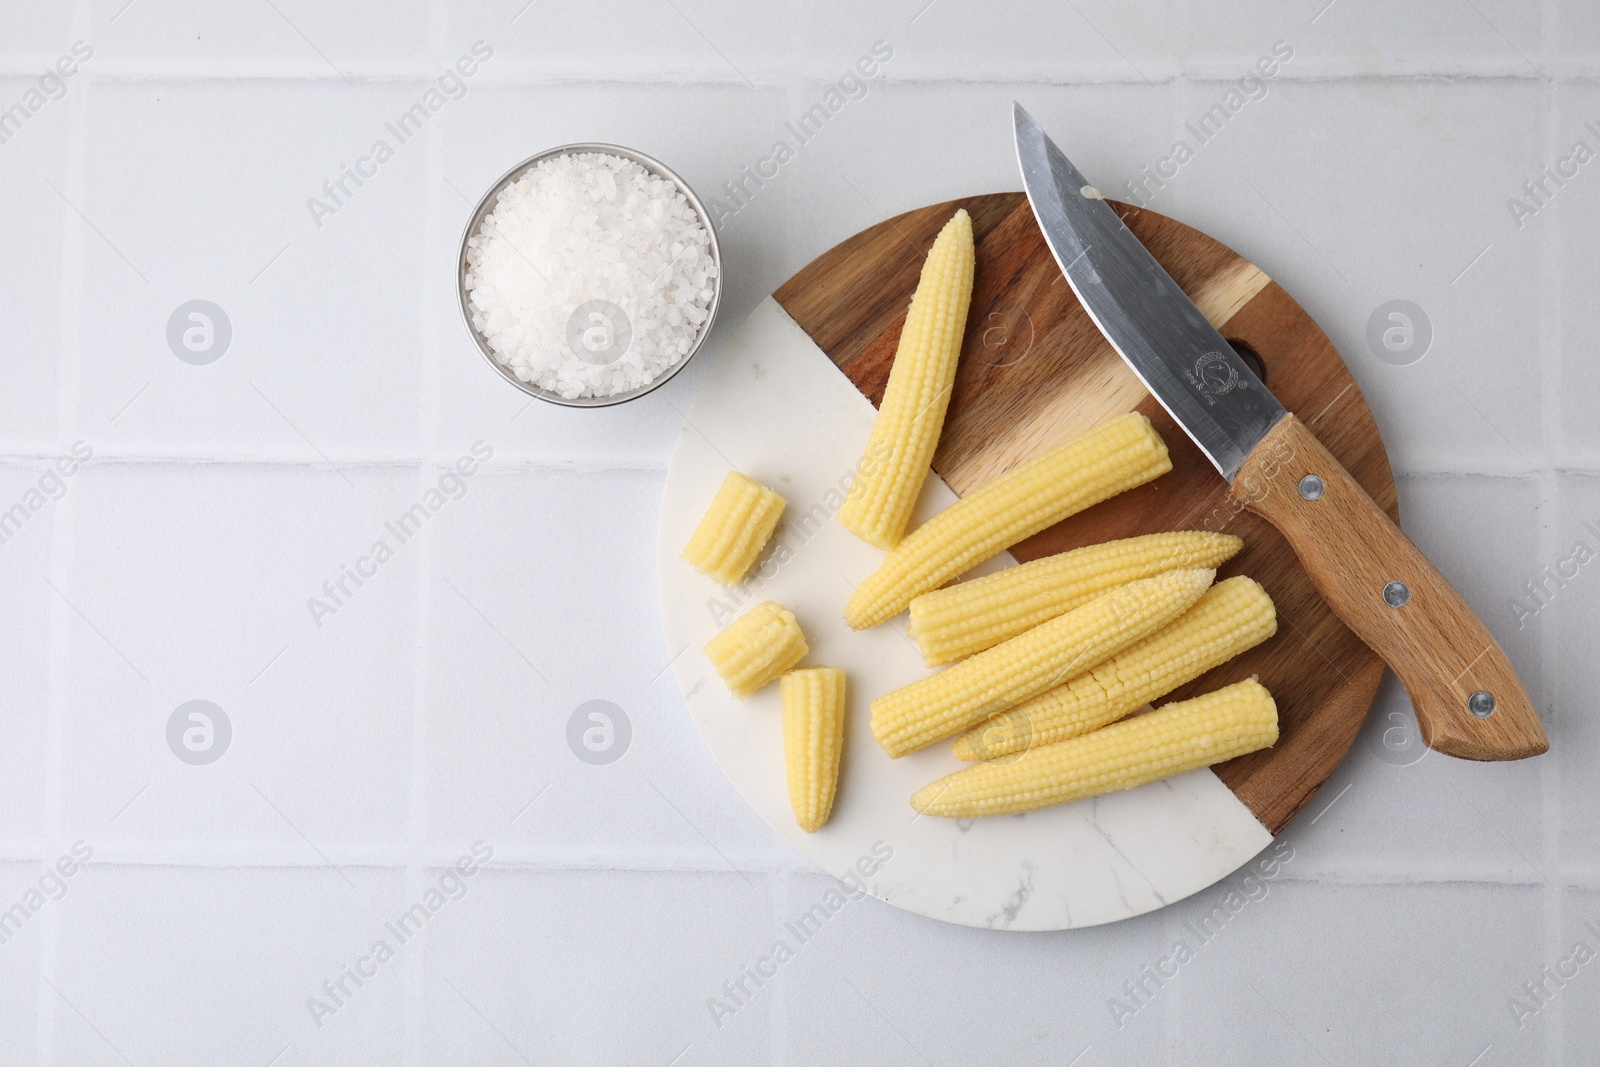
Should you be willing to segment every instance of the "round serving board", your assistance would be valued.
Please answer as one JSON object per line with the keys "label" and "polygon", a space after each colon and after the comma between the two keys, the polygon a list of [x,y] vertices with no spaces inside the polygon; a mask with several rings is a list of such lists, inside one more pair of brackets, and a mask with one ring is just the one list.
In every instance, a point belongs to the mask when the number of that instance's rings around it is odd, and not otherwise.
{"label": "round serving board", "polygon": [[[740,792],[772,826],[822,867],[894,905],[939,919],[975,926],[1035,930],[1087,926],[1146,913],[1216,883],[1268,845],[1328,778],[1357,733],[1376,693],[1384,665],[1328,610],[1284,540],[1264,521],[1235,507],[1222,479],[1110,348],[1062,278],[1021,192],[968,197],[908,212],[860,232],[817,258],[759,306],[721,352],[689,413],[668,474],[658,558],[665,634],[687,705],[714,755]],[[839,615],[851,589],[875,569],[883,555],[831,522],[864,447],[926,250],[957,207],[973,216],[977,263],[965,341],[943,437],[914,524],[1026,459],[1129,409],[1148,415],[1171,449],[1173,472],[1045,530],[981,571],[1140,532],[1198,528],[1237,532],[1247,546],[1218,576],[1247,573],[1262,583],[1278,605],[1279,631],[1271,640],[1172,694],[1176,700],[1256,674],[1278,700],[1282,737],[1273,749],[1127,792],[1018,816],[968,821],[916,816],[907,800],[915,789],[961,766],[943,744],[891,761],[870,736],[870,699],[929,674],[904,630],[905,616],[868,631],[852,633]],[[1306,313],[1256,266],[1204,234],[1152,212],[1114,203],[1127,224],[1220,330],[1382,506],[1396,514],[1393,479],[1373,416],[1340,357]],[[741,702],[731,697],[698,649],[745,608],[768,598],[795,609],[812,647],[806,664],[844,667],[849,685],[849,730],[833,818],[814,836],[797,830],[786,798],[777,685]],[[783,523],[757,569],[739,590],[727,590],[680,561],[678,555],[730,466],[775,487],[789,501]]]}

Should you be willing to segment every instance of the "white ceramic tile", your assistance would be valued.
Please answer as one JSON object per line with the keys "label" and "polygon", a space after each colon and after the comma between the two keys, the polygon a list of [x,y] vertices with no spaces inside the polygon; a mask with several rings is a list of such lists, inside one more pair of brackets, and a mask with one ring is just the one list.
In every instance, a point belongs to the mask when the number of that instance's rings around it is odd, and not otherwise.
{"label": "white ceramic tile", "polygon": [[1553,45],[1551,54],[1571,66],[1592,70],[1596,60],[1600,58],[1600,13],[1582,0],[1563,0],[1556,5],[1551,35]]}
{"label": "white ceramic tile", "polygon": [[[0,468],[0,555],[0,594],[11,607],[13,629],[0,647],[0,670],[12,681],[8,698],[0,704],[0,788],[0,840],[18,844],[36,839],[43,829],[51,661],[50,619],[65,610],[48,585],[56,525],[82,473],[64,479],[51,465],[34,462]],[[37,503],[39,510],[26,512]]]}
{"label": "white ceramic tile", "polygon": [[753,886],[735,875],[576,871],[554,874],[490,869],[475,876],[465,897],[429,929],[419,984],[419,1039],[426,1063],[460,1065],[536,1063],[672,1063],[741,1064],[771,1062],[772,999],[756,999],[717,1028],[706,1002],[756,960],[776,936],[771,896],[763,880]]}
{"label": "white ceramic tile", "polygon": [[[0,995],[0,1031],[6,1034],[6,1040],[0,1043],[0,1064],[7,1066],[35,1063],[35,1042],[38,1000],[41,987],[38,970],[41,925],[38,913],[30,909],[35,900],[27,894],[36,888],[43,871],[38,864],[5,863],[0,867],[0,909],[9,910],[19,902],[29,909],[27,918],[15,917],[0,923]],[[39,908],[54,907],[52,902]]]}
{"label": "white ceramic tile", "polygon": [[[1594,963],[1600,958],[1600,893],[1589,891],[1570,891],[1563,896],[1559,919],[1549,942],[1551,949],[1543,963],[1551,968],[1554,980],[1534,967],[1521,979],[1520,990],[1509,994],[1505,1018],[1508,1032],[1541,1037],[1546,1045],[1563,1051],[1569,1059],[1581,1057],[1600,1043],[1600,974],[1595,973]],[[1539,989],[1530,992],[1524,984],[1532,981]],[[1580,941],[1588,952],[1577,951]]]}
{"label": "white ceramic tile", "polygon": [[13,4],[0,11],[0,40],[6,41],[5,64],[8,70],[27,71],[43,74],[61,55],[68,54],[71,44],[80,36],[74,32],[72,4]]}
{"label": "white ceramic tile", "polygon": [[[171,869],[90,864],[67,883],[69,891],[61,902],[55,972],[50,979],[60,992],[53,1006],[54,1062],[72,1064],[267,1062],[326,1064],[400,1060],[403,1054],[403,1002],[406,971],[419,965],[416,944],[402,945],[384,924],[418,900],[399,872],[307,870]],[[336,1004],[321,986],[367,956],[380,939],[389,942],[394,958],[364,967],[375,975]],[[313,1012],[307,1002],[314,997],[334,1010]]]}
{"label": "white ceramic tile", "polygon": [[[905,913],[869,897],[849,900],[850,888],[827,876],[807,874],[790,879],[780,913],[780,934],[794,954],[779,970],[787,1002],[786,1043],[792,1062],[867,1062],[902,1065],[949,1062],[1061,1064],[1080,1056],[1079,1064],[1148,1063],[1163,1056],[1171,1007],[1158,996],[1116,1025],[1107,1002],[1146,964],[1166,952],[1167,941],[1153,915],[1108,926],[1046,934],[1006,935],[943,924]],[[750,945],[751,957],[768,946]]]}
{"label": "white ceramic tile", "polygon": [[1536,79],[1541,55],[1540,6],[1505,0],[1475,0],[1475,4],[1389,4],[1376,0],[1326,0],[1291,6],[1265,2],[1232,3],[1227,0],[1202,0],[1188,5],[1183,41],[1186,66],[1208,68],[1231,62],[1250,63],[1275,40],[1289,40],[1316,74],[1369,78],[1461,69],[1482,69]]}
{"label": "white ceramic tile", "polygon": [[[427,754],[431,844],[443,849],[484,832],[534,853],[609,861],[620,853],[651,857],[651,864],[690,861],[709,870],[769,854],[776,839],[733,791],[707,751],[679,698],[668,664],[672,654],[699,655],[663,644],[654,591],[654,543],[662,480],[656,473],[557,474],[494,469],[494,460],[469,482],[468,493],[437,533],[430,605],[434,648],[428,693]],[[569,721],[589,701],[612,703],[614,761],[587,764],[569,744]],[[582,715],[583,729],[606,727]],[[558,613],[540,606],[569,605]]]}
{"label": "white ceramic tile", "polygon": [[[1600,750],[1600,725],[1594,711],[1600,701],[1600,670],[1596,664],[1592,636],[1600,615],[1600,575],[1589,573],[1594,567],[1576,562],[1584,556],[1578,545],[1588,545],[1591,557],[1600,551],[1600,478],[1572,475],[1560,478],[1559,506],[1550,539],[1555,547],[1546,573],[1530,573],[1527,578],[1544,585],[1538,618],[1552,633],[1552,669],[1559,680],[1552,683],[1554,714],[1551,757],[1557,763],[1560,778],[1561,856],[1565,862],[1580,864],[1592,872],[1596,867],[1596,844],[1600,837],[1600,802],[1593,788],[1593,767]],[[1570,580],[1561,575],[1578,571]]]}
{"label": "white ceramic tile", "polygon": [[142,0],[93,0],[93,31],[111,63],[168,70],[194,68],[217,74],[231,73],[241,61],[269,66],[304,77],[344,80],[369,72],[428,67],[429,4],[424,0],[410,0],[385,6],[381,13],[352,6],[326,5],[300,0],[281,0],[255,5],[218,5],[196,0],[151,5]]}
{"label": "white ceramic tile", "polygon": [[643,5],[614,0],[578,5],[529,4],[528,0],[472,0],[449,5],[450,38],[483,39],[496,50],[495,62],[506,76],[518,78],[559,77],[605,81],[645,79],[729,81],[744,86],[748,81],[766,85],[804,57],[795,48],[797,14],[795,0],[759,5],[742,5],[719,0],[674,0],[673,4]]}
{"label": "white ceramic tile", "polygon": [[1206,910],[1226,906],[1226,893],[1203,894],[1170,909],[1176,936],[1193,938],[1195,957],[1172,983],[1183,1062],[1225,1063],[1266,1062],[1283,1064],[1469,1062],[1489,1045],[1497,1046],[1494,1062],[1541,1063],[1538,1043],[1512,1042],[1506,1030],[1505,999],[1542,961],[1542,892],[1537,888],[1474,885],[1328,886],[1282,879],[1257,901],[1245,900],[1225,923],[1219,916],[1206,928],[1220,930],[1206,944],[1180,924],[1200,922]]}
{"label": "white ceramic tile", "polygon": [[[1542,245],[1556,260],[1556,296],[1560,317],[1559,347],[1558,412],[1551,412],[1553,422],[1558,418],[1566,461],[1590,470],[1600,467],[1600,432],[1594,416],[1593,400],[1600,388],[1600,373],[1595,369],[1594,336],[1600,321],[1587,289],[1600,265],[1596,244],[1600,237],[1600,175],[1592,175],[1586,165],[1560,187],[1547,179],[1539,201],[1514,189],[1506,194],[1539,209],[1533,214],[1518,213],[1521,230],[1514,230],[1508,207],[1506,228],[1521,240]],[[1593,152],[1600,151],[1600,138],[1586,124],[1600,130],[1600,87],[1590,82],[1563,83],[1557,107],[1554,138],[1555,152],[1527,165],[1524,181],[1540,178],[1540,163],[1572,171],[1570,159],[1581,141]],[[1600,23],[1596,24],[1596,40],[1600,42]]]}
{"label": "white ceramic tile", "polygon": [[[532,89],[479,88],[451,118],[443,147],[441,208],[447,243],[430,270],[430,291],[438,307],[439,440],[455,451],[483,437],[507,454],[561,463],[664,467],[701,372],[693,364],[667,386],[648,396],[608,410],[569,409],[528,399],[487,366],[459,318],[454,264],[460,233],[478,199],[503,172],[538,151],[564,143],[588,141],[622,144],[660,158],[704,198],[765,154],[785,118],[783,93],[714,86],[669,87],[553,86]],[[781,269],[781,231],[788,195],[779,188],[719,232],[723,261],[728,267],[716,328],[696,361],[708,359],[761,299],[788,276]],[[697,116],[693,125],[679,121],[685,113]]]}
{"label": "white ceramic tile", "polygon": [[[384,525],[421,496],[412,471],[350,468],[351,488],[338,473],[263,466],[106,465],[86,471],[78,489],[72,580],[62,591],[75,608],[67,627],[68,712],[63,734],[67,807],[75,832],[99,840],[188,843],[232,839],[283,844],[294,862],[318,861],[303,835],[320,847],[399,840],[404,830],[411,765],[418,544],[401,542]],[[179,759],[168,745],[168,718],[194,698],[215,702],[232,725],[231,742],[217,762],[196,766]],[[307,601],[334,604],[322,586],[353,566],[382,538],[395,554],[359,589],[346,580],[344,604],[314,620]]]}
{"label": "white ceramic tile", "polygon": [[[865,5],[826,0],[803,0],[799,17],[801,30],[800,51],[806,58],[805,75],[810,79],[824,78],[836,84],[848,73],[877,79],[900,80],[925,76],[927,69],[948,46],[950,29],[934,17],[963,19],[961,12],[939,11],[944,0],[912,0],[906,3]],[[996,38],[1006,33],[1004,26],[992,25],[986,32]],[[978,58],[970,53],[967,62]]]}
{"label": "white ceramic tile", "polygon": [[0,257],[0,282],[13,308],[28,310],[26,315],[13,314],[0,339],[0,355],[14,384],[0,399],[0,439],[22,448],[34,447],[51,430],[60,425],[58,371],[62,357],[64,309],[62,290],[66,234],[84,229],[61,194],[68,187],[68,141],[73,112],[82,106],[82,78],[61,82],[65,94],[55,97],[39,92],[38,78],[0,78],[0,110],[21,107],[28,118],[19,125],[13,118],[0,125],[0,163],[0,195],[10,207],[0,219],[0,240],[9,248],[28,252]]}
{"label": "white ceramic tile", "polygon": [[826,55],[842,68],[877,39],[887,41],[897,53],[889,67],[895,79],[1027,81],[1158,81],[1171,76],[1176,64],[1178,4],[1171,0],[1145,5],[1121,5],[1100,0],[1067,5],[1040,2],[1016,4],[1004,9],[933,0],[919,0],[867,9],[838,0],[810,6],[807,15],[808,43],[813,54]]}
{"label": "white ceramic tile", "polygon": [[1421,745],[1411,705],[1392,675],[1386,676],[1370,715],[1342,764],[1282,837],[1308,856],[1302,868],[1312,876],[1336,882],[1376,880],[1402,882],[1469,879],[1535,884],[1559,877],[1557,866],[1545,850],[1543,765],[1538,760],[1516,764],[1470,764],[1426,751]]}
{"label": "white ceramic tile", "polygon": [[1522,477],[1446,476],[1401,476],[1396,479],[1403,528],[1464,596],[1511,658],[1538,706],[1548,706],[1554,694],[1546,683],[1540,643],[1542,616],[1520,613],[1512,606],[1512,598],[1522,592],[1522,585],[1546,563],[1541,535],[1556,520],[1546,502],[1555,488],[1537,475]]}
{"label": "white ceramic tile", "polygon": [[[1467,81],[1276,83],[1265,98],[1245,107],[1203,147],[1150,206],[1198,227],[1251,258],[1293,295],[1331,338],[1369,400],[1395,466],[1433,470],[1530,470],[1542,457],[1543,364],[1535,357],[1544,280],[1538,245],[1515,232],[1504,206],[1541,155],[1539,82]],[[1420,306],[1431,324],[1432,346],[1417,362],[1397,367],[1379,361],[1367,343],[1368,321],[1383,304],[1398,298]],[[1181,114],[1198,115],[1220,99],[1221,83],[1199,83],[1186,90]]]}
{"label": "white ceramic tile", "polygon": [[[102,234],[85,236],[86,253],[80,426],[123,448],[172,452],[250,451],[301,458],[379,447],[415,451],[418,431],[417,362],[427,135],[402,144],[385,124],[422,94],[422,85],[393,82],[353,89],[341,83],[286,83],[264,93],[259,82],[118,82],[96,87],[90,100],[86,185],[79,207]],[[216,362],[197,366],[179,359],[168,340],[169,322],[184,303],[198,298],[220,305],[232,338]],[[335,213],[314,218],[307,202],[334,203],[321,187],[367,156],[382,139],[394,153],[360,189],[349,183]],[[220,345],[222,327],[216,323],[209,345]]]}
{"label": "white ceramic tile", "polygon": [[[1538,478],[1436,477],[1399,479],[1402,522],[1409,533],[1478,612],[1519,673],[1558,751],[1562,750],[1560,708],[1544,651],[1544,638],[1553,622],[1517,614],[1510,604],[1522,580],[1544,564],[1541,532],[1551,519],[1544,502],[1552,491]],[[1554,879],[1553,842],[1547,824],[1554,783],[1549,755],[1508,763],[1484,764],[1431,756],[1413,768],[1381,768],[1392,776],[1414,770],[1439,782],[1424,794],[1434,801],[1414,808],[1406,838],[1428,824],[1459,828],[1467,835],[1453,861],[1464,864],[1482,859],[1489,868],[1510,861],[1520,878]],[[1409,708],[1395,702],[1398,687],[1390,686],[1387,700],[1367,730],[1391,721],[1381,713]],[[1417,852],[1433,852],[1422,833],[1415,836]],[[1365,747],[1370,756],[1385,751],[1381,743]]]}

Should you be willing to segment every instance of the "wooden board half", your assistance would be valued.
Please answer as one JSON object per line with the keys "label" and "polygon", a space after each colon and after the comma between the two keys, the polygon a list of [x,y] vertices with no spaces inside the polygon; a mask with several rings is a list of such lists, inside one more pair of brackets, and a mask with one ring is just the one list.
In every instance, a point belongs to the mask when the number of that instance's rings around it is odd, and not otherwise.
{"label": "wooden board half", "polygon": [[[874,405],[880,401],[921,264],[939,229],[959,207],[972,214],[977,257],[973,297],[958,375],[934,468],[957,494],[971,492],[1018,463],[1129,409],[1147,414],[1170,447],[1172,473],[1060,523],[1011,549],[1020,562],[1106,540],[1162,530],[1200,528],[1239,534],[1247,546],[1218,576],[1247,573],[1262,583],[1277,604],[1280,631],[1268,642],[1173,693],[1178,700],[1254,674],[1272,691],[1280,707],[1281,739],[1274,748],[1215,767],[1218,776],[1273,834],[1280,832],[1329,777],[1357,734],[1375,696],[1384,666],[1328,609],[1284,539],[1265,521],[1236,507],[1218,473],[1134,376],[1084,312],[1052,257],[1022,192],[974,196],[907,212],[860,232],[817,258],[774,293],[775,299]],[[1252,263],[1206,235],[1154,212],[1112,202],[1127,224],[1233,345],[1262,370],[1267,386],[1308,425],[1381,506],[1398,519],[1392,472],[1372,413],[1337,351],[1301,307]]]}

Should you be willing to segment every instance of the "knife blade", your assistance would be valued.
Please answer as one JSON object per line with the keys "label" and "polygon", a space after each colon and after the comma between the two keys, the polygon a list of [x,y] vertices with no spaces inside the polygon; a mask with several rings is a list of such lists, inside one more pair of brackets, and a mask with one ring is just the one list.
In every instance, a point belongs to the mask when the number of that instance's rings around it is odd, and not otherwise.
{"label": "knife blade", "polygon": [[1246,457],[1287,412],[1175,282],[1024,109],[1015,107],[1017,153],[1029,200],[1053,254],[1086,311],[1148,389],[1230,482]]}
{"label": "knife blade", "polygon": [[1424,743],[1448,755],[1481,760],[1517,759],[1545,752],[1549,744],[1534,706],[1503,650],[1459,594],[1304,424],[1283,406],[1022,106],[1014,104],[1015,145],[1026,193],[1049,248],[1086,312],[1155,398],[1224,476],[1237,503],[1267,520],[1284,535],[1331,610],[1393,669],[1410,696]]}

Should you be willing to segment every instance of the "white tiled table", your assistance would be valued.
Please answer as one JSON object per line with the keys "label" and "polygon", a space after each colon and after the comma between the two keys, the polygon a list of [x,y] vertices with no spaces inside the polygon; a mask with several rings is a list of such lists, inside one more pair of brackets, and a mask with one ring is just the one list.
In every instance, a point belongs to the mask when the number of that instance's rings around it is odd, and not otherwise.
{"label": "white tiled table", "polygon": [[[1521,625],[1511,602],[1581,541],[1600,551],[1600,373],[1593,362],[1600,252],[1600,161],[1586,166],[1519,228],[1505,202],[1600,120],[1600,13],[1577,0],[1205,2],[711,4],[705,0],[331,4],[297,0],[11,0],[0,12],[0,110],[81,40],[94,55],[0,147],[0,354],[0,512],[21,500],[78,440],[95,455],[0,546],[0,910],[23,904],[0,946],[0,1064],[634,1064],[1593,1063],[1600,1054],[1600,959],[1549,981],[1578,940],[1600,953],[1600,726],[1594,720],[1600,564],[1590,564]],[[1554,750],[1536,761],[1488,767],[1384,752],[1380,733],[1407,703],[1392,683],[1347,762],[1285,838],[1294,858],[1205,944],[1188,927],[1243,886],[1237,878],[1146,919],[1061,935],[1004,935],[943,926],[868,900],[851,904],[719,1026],[707,1006],[831,885],[753,816],[711,762],[676,693],[656,613],[653,532],[665,465],[703,363],[646,401],[599,413],[532,406],[483,367],[452,310],[454,246],[471,199],[516,159],[565,140],[611,140],[654,153],[712,196],[880,39],[894,59],[722,232],[728,286],[714,348],[761,297],[814,255],[886,214],[960,194],[1017,187],[1007,115],[1019,97],[1113,196],[1280,40],[1295,57],[1151,202],[1241,250],[1285,285],[1335,339],[1377,414],[1398,474],[1406,527],[1460,585],[1512,654],[1545,714]],[[478,40],[494,55],[432,119],[319,227],[306,204]],[[493,459],[319,627],[306,606],[479,440]],[[1421,305],[1436,335],[1420,363],[1391,367],[1366,347],[1368,315],[1395,297]],[[233,326],[231,348],[208,367],[180,362],[164,340],[168,316],[194,297],[220,304]],[[567,716],[591,698],[615,702],[633,726],[624,758],[591,767],[567,748]],[[192,698],[216,702],[234,732],[223,759],[195,767],[168,749],[167,718]],[[478,843],[493,857],[403,945],[386,930]],[[1109,1003],[1182,938],[1195,957],[1118,1020]],[[396,954],[318,1020],[306,1005],[383,938]],[[79,841],[93,861],[60,882],[44,872]]]}

